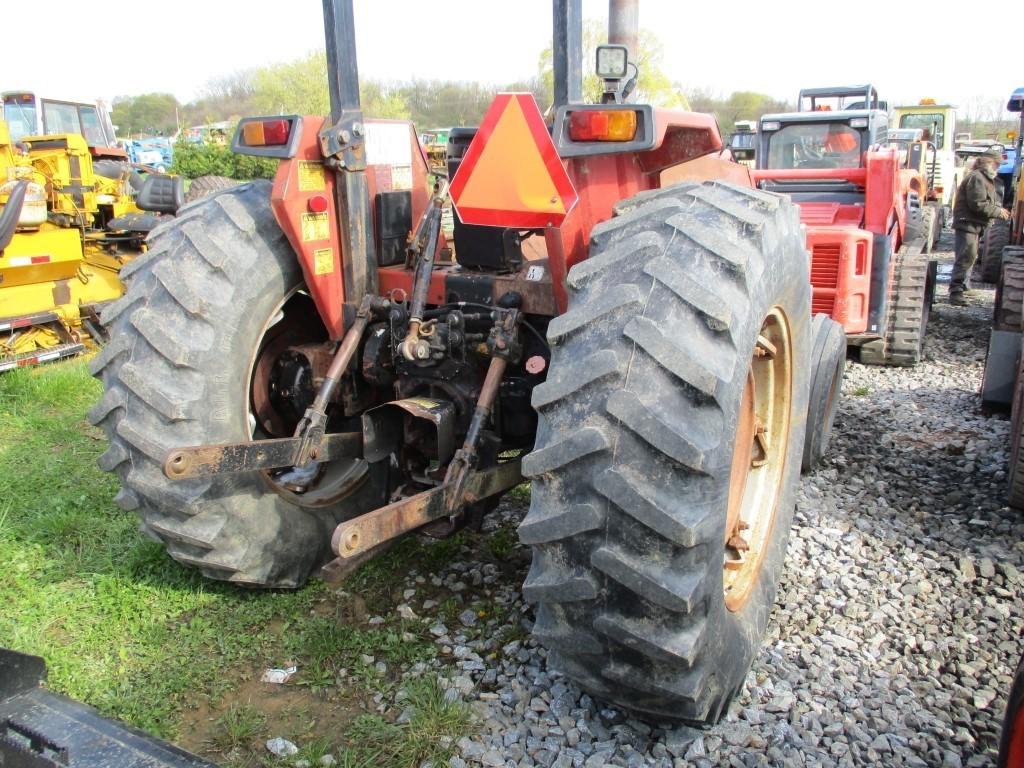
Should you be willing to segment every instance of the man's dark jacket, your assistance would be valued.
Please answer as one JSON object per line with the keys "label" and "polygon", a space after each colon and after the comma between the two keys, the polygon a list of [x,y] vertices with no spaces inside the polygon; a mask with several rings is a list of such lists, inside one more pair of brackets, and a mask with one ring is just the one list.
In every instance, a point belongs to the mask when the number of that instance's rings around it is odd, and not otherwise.
{"label": "man's dark jacket", "polygon": [[994,181],[989,179],[981,170],[975,169],[966,176],[959,187],[954,208],[953,229],[979,234],[988,226],[991,220],[999,217],[1001,210],[996,192]]}

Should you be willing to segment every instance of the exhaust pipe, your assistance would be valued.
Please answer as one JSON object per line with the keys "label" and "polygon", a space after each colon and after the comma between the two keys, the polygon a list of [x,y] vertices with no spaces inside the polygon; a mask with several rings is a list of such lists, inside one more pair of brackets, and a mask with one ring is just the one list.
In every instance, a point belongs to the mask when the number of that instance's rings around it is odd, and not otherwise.
{"label": "exhaust pipe", "polygon": [[610,44],[626,45],[629,52],[629,60],[635,63],[638,55],[639,0],[609,0],[609,17],[608,40]]}

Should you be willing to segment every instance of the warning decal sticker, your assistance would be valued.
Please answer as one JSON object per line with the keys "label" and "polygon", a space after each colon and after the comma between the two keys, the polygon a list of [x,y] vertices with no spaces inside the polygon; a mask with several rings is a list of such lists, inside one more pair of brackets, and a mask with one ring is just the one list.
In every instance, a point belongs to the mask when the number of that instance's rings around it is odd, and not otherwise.
{"label": "warning decal sticker", "polygon": [[306,242],[329,239],[330,234],[328,213],[305,213],[301,215],[302,225],[302,240]]}
{"label": "warning decal sticker", "polygon": [[298,163],[298,186],[300,191],[324,191],[326,187],[325,173],[323,164],[319,162],[299,160]]}
{"label": "warning decal sticker", "polygon": [[316,275],[323,275],[332,273],[334,270],[334,256],[332,248],[314,249],[314,271]]}

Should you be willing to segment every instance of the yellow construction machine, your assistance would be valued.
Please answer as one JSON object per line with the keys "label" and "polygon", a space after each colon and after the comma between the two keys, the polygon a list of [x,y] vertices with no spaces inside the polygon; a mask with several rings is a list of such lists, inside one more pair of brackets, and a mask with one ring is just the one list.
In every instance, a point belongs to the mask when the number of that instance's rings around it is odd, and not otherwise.
{"label": "yellow construction machine", "polygon": [[101,340],[98,312],[103,305],[119,297],[124,292],[118,274],[121,268],[145,249],[145,238],[165,214],[173,214],[183,202],[183,182],[178,178],[160,175],[141,176],[125,161],[96,157],[83,135],[72,133],[42,136],[24,135],[13,141],[7,123],[0,120],[0,372],[81,353],[90,339]]}

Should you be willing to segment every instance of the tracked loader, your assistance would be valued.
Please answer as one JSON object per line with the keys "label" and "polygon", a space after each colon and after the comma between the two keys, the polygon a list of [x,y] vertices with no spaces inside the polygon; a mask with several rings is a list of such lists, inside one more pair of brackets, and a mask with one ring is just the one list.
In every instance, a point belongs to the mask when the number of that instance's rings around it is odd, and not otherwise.
{"label": "tracked loader", "polygon": [[[428,167],[411,122],[373,119],[360,109],[352,0],[324,0],[331,115],[246,117],[233,138],[234,151],[280,159],[276,178],[216,193],[152,235],[148,252],[121,270],[128,292],[100,314],[111,341],[91,363],[105,390],[90,416],[110,440],[100,465],[121,480],[116,503],[139,514],[145,531],[164,542],[171,557],[211,577],[253,587],[298,587],[312,575],[339,579],[408,532],[447,537],[494,508],[503,493],[530,478],[532,501],[518,533],[534,554],[523,592],[536,609],[535,636],[550,649],[551,664],[608,701],[656,718],[715,722],[741,687],[764,633],[783,563],[805,441],[827,442],[828,423],[815,414],[834,408],[842,365],[828,341],[835,323],[823,317],[812,326],[810,264],[799,208],[786,196],[756,188],[746,167],[721,159],[723,141],[713,116],[634,104],[636,18],[626,3],[611,3],[610,44],[597,49],[596,71],[605,84],[600,104],[582,101],[580,0],[553,0],[554,104],[547,122],[531,94],[498,94],[479,127],[452,130],[446,155],[452,178],[428,187]],[[442,263],[441,213],[449,195],[457,213],[453,263]],[[821,371],[821,396],[809,409],[811,375]],[[681,167],[686,182],[664,184]]]}
{"label": "tracked loader", "polygon": [[928,181],[919,166],[908,165],[900,148],[887,147],[888,114],[873,85],[804,89],[800,94],[801,112],[764,115],[760,120],[757,170],[752,174],[760,189],[788,195],[798,206],[812,257],[813,312],[826,314],[843,327],[847,344],[865,364],[913,365],[921,361],[929,311],[934,295],[936,265],[925,256],[930,233],[934,237],[938,205],[928,203]]}

